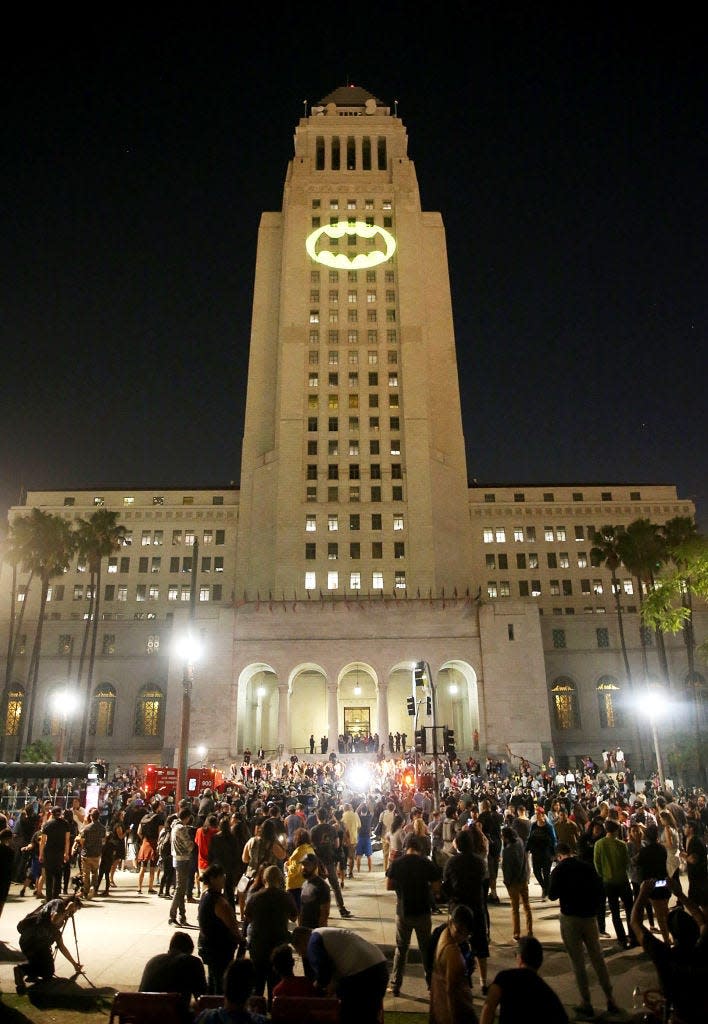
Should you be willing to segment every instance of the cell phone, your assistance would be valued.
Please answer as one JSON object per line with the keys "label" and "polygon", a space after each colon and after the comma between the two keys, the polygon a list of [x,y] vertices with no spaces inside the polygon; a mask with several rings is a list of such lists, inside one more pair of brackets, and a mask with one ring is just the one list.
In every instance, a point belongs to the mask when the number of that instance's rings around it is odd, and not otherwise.
{"label": "cell phone", "polygon": [[656,880],[654,887],[654,892],[658,889],[665,889],[668,885],[668,880],[664,879],[665,880]]}

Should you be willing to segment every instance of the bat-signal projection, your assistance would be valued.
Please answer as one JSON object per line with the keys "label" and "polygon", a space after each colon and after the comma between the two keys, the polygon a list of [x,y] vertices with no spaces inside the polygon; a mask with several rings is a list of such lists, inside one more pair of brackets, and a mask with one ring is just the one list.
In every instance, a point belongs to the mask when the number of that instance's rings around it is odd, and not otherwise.
{"label": "bat-signal projection", "polygon": [[[396,240],[390,232],[380,226],[370,225],[360,221],[354,223],[340,222],[315,229],[307,238],[305,244],[308,254],[314,261],[329,267],[349,270],[361,268],[369,268],[390,260],[396,248]],[[341,239],[345,234],[369,240],[381,235],[386,250],[374,249],[366,253],[359,253],[351,257],[341,253],[334,253],[327,249],[318,250],[317,245],[323,235],[331,239]]]}

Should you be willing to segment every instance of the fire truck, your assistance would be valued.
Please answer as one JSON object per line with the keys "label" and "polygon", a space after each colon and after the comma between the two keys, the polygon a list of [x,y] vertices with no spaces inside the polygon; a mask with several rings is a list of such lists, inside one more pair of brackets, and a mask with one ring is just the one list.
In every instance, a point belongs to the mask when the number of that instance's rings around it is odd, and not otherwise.
{"label": "fire truck", "polygon": [[[168,796],[176,794],[178,775],[178,768],[148,764],[146,768],[146,789],[148,800],[156,795],[164,799]],[[215,791],[222,790],[226,782],[222,772],[213,768],[189,768],[187,774],[186,796],[193,797],[197,795],[204,789],[208,787]]]}

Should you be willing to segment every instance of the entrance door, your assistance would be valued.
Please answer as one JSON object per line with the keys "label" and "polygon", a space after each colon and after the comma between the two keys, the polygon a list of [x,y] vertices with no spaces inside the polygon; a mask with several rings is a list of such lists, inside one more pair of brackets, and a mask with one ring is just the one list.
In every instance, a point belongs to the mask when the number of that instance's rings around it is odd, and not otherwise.
{"label": "entrance door", "polygon": [[351,735],[355,738],[370,735],[370,709],[367,707],[356,707],[348,708],[344,707],[344,732]]}

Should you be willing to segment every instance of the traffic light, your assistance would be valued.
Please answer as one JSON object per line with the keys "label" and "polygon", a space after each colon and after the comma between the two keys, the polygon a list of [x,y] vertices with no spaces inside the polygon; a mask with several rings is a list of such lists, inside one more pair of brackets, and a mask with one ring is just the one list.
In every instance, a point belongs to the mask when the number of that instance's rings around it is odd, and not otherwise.
{"label": "traffic light", "polygon": [[414,684],[416,687],[425,686],[428,684],[426,666],[425,662],[417,662],[414,668]]}
{"label": "traffic light", "polygon": [[426,741],[425,728],[415,730],[415,749],[416,753],[426,753]]}
{"label": "traffic light", "polygon": [[409,716],[414,717],[416,712],[415,703],[415,698],[412,696],[407,696],[407,711]]}
{"label": "traffic light", "polygon": [[444,752],[447,753],[450,758],[456,758],[455,743],[454,729],[445,728],[443,734]]}
{"label": "traffic light", "polygon": [[426,710],[427,716],[432,716],[432,697],[427,695],[426,702]]}

